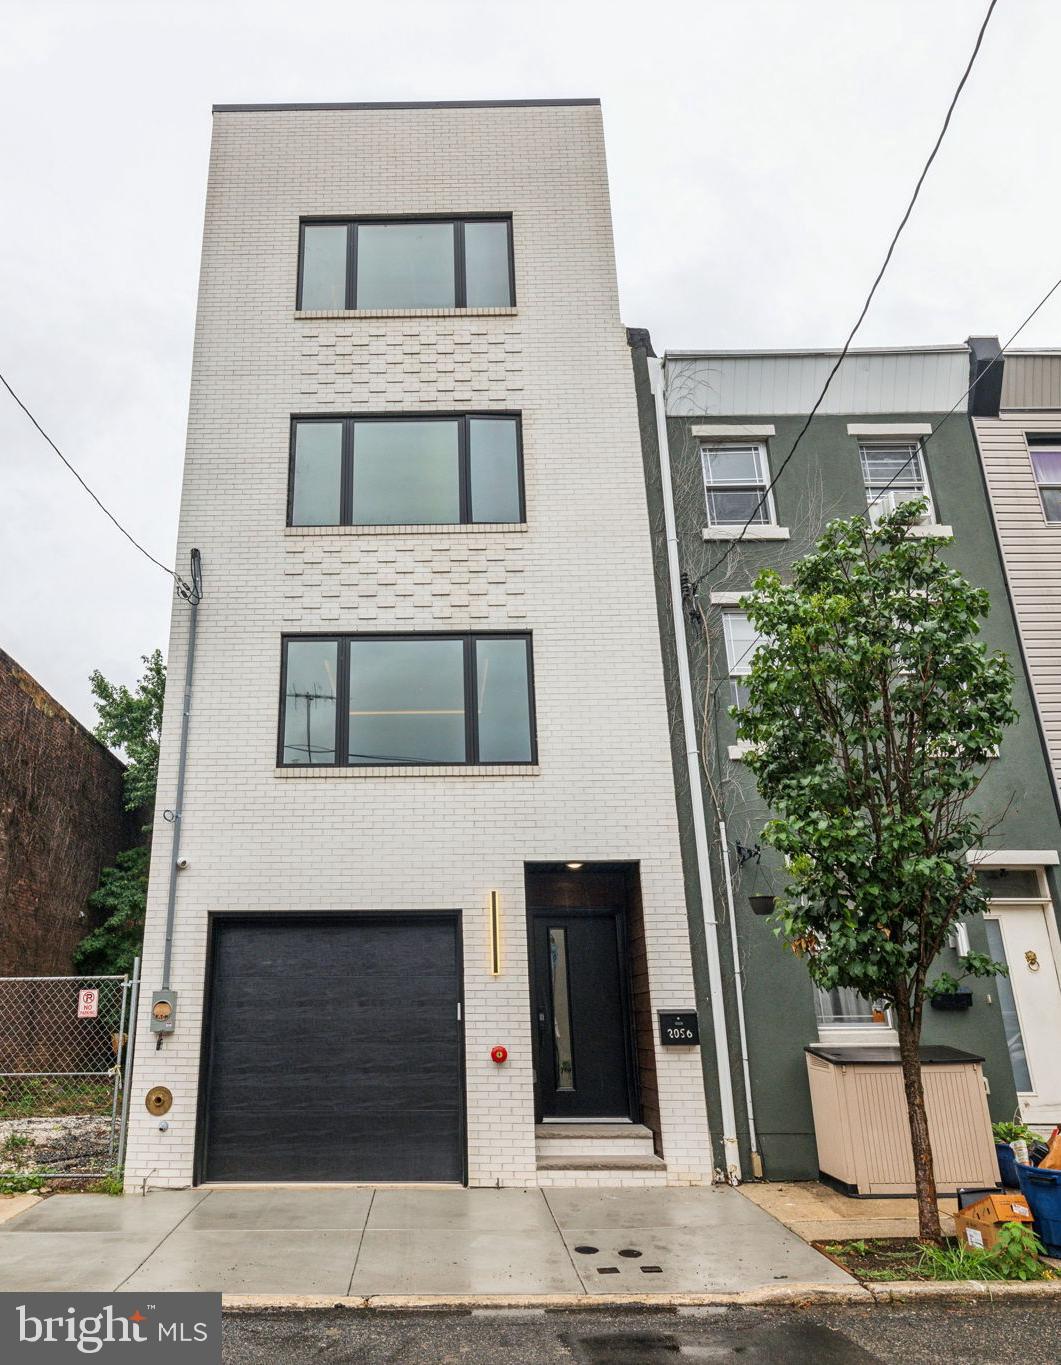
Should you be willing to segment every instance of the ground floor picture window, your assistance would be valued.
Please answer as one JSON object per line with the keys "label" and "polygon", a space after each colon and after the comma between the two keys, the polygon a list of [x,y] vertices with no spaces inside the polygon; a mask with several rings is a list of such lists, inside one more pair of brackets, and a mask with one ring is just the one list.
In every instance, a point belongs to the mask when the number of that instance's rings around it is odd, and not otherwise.
{"label": "ground floor picture window", "polygon": [[283,643],[280,760],[282,765],[523,764],[535,761],[530,636],[523,634],[427,634],[403,636],[390,634],[335,637],[289,637]]}
{"label": "ground floor picture window", "polygon": [[816,1012],[819,1025],[826,1027],[862,1027],[887,1026],[889,1022],[886,1010],[880,1005],[868,1000],[851,988],[836,987],[829,989],[816,989]]}

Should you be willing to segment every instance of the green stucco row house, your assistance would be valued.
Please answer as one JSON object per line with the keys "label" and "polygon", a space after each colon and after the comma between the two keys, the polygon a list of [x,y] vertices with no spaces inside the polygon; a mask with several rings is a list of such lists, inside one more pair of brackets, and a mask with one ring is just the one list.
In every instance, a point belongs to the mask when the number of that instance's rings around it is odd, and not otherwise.
{"label": "green stucco row house", "polygon": [[[656,359],[647,332],[631,329],[630,340],[640,414],[671,725],[671,742],[715,1163],[722,1172],[777,1180],[814,1179],[820,1172],[804,1052],[808,1046],[881,1047],[897,1042],[887,1015],[849,991],[817,992],[805,968],[751,904],[781,889],[783,870],[760,836],[767,814],[743,759],[729,707],[740,705],[755,637],[738,604],[760,570],[770,566],[785,575],[831,519],[884,508],[915,495],[928,497],[925,531],[952,536],[944,552],[948,562],[990,593],[992,610],[982,629],[987,647],[1005,651],[1013,664],[1018,722],[1010,729],[975,798],[985,811],[1000,817],[989,848],[973,852],[993,901],[990,915],[964,925],[937,965],[957,974],[957,956],[970,947],[1008,961],[1010,977],[972,982],[973,1007],[959,1012],[926,1010],[924,1045],[947,1045],[982,1058],[993,1120],[1022,1116],[1043,1129],[1061,1119],[1061,1063],[1058,917],[1061,828],[1042,726],[1032,695],[974,426],[999,415],[1001,366],[979,381],[998,349],[987,337],[954,346],[853,351],[845,358],[792,461],[736,543],[816,401],[838,352],[678,352]],[[690,584],[695,582],[707,629],[681,608]],[[683,716],[677,651],[687,657],[692,696]]]}

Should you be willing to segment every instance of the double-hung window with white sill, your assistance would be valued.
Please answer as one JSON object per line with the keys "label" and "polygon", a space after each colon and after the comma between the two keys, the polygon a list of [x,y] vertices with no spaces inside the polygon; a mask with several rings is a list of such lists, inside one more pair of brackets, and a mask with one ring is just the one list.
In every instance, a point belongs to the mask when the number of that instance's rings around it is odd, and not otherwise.
{"label": "double-hung window with white sill", "polygon": [[740,709],[748,703],[748,690],[746,679],[750,672],[752,658],[762,641],[762,637],[756,630],[745,613],[737,611],[725,611],[723,615],[724,634],[731,691],[731,703]]}
{"label": "double-hung window with white sill", "polygon": [[768,493],[769,469],[766,447],[763,442],[727,442],[701,444],[701,452],[708,524],[712,527],[740,527],[750,520],[752,525],[775,525],[776,521],[772,494]]}
{"label": "double-hung window with white sill", "polygon": [[859,449],[870,521],[873,525],[904,503],[917,498],[927,498],[928,506],[918,524],[932,524],[935,518],[920,440],[860,442]]}

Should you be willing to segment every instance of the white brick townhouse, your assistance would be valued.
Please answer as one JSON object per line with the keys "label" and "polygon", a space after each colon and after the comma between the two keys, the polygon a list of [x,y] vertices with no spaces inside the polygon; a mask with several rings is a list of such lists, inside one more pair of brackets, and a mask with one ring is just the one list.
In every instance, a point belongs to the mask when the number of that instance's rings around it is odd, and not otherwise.
{"label": "white brick townhouse", "polygon": [[[168,981],[163,980],[176,790],[190,607],[174,608],[127,1171],[129,1186],[238,1181],[466,1182],[472,1185],[711,1180],[712,1162],[699,1048],[670,1044],[658,1013],[695,1007],[635,395],[618,305],[600,108],[595,100],[474,104],[219,107],[215,109],[179,543],[179,565],[198,547],[203,567]],[[176,993],[169,1035],[149,1032],[152,994],[164,985]],[[156,1085],[173,1093],[164,1116],[144,1104]]]}

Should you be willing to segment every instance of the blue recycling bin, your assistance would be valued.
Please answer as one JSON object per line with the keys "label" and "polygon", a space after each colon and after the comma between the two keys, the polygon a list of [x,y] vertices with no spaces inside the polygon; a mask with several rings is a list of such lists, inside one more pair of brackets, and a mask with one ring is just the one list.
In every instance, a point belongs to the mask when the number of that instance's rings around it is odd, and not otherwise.
{"label": "blue recycling bin", "polygon": [[1021,1190],[1027,1201],[1034,1219],[1034,1227],[1049,1256],[1061,1258],[1061,1170],[1043,1169],[1029,1165],[1017,1164],[1017,1171]]}
{"label": "blue recycling bin", "polygon": [[1007,1143],[996,1143],[995,1145],[1001,1182],[1004,1188],[1015,1190],[1020,1189],[1015,1156],[1011,1146]]}

